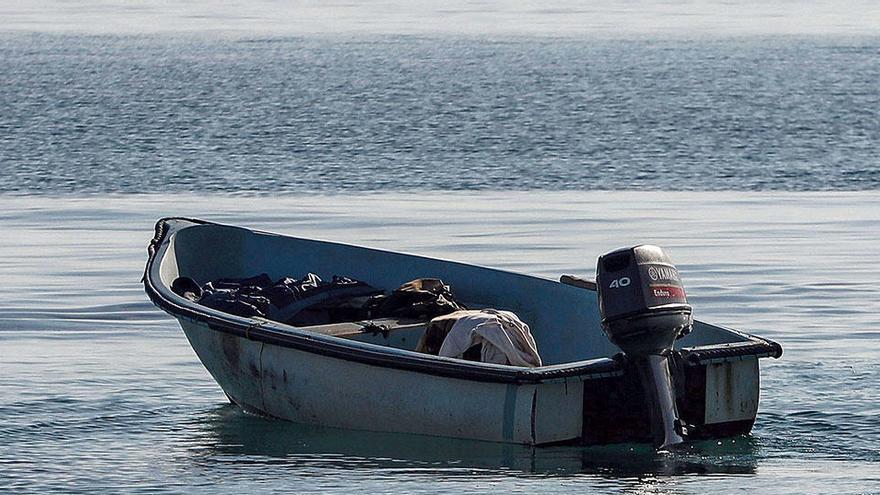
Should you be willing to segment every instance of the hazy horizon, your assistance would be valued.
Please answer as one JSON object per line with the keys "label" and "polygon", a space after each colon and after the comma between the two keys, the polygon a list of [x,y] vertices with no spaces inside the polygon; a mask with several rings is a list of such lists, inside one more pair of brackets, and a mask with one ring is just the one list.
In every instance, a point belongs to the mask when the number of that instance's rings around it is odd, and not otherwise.
{"label": "hazy horizon", "polygon": [[660,0],[623,2],[531,1],[503,2],[467,1],[425,1],[358,4],[336,0],[328,2],[307,1],[294,4],[269,0],[239,1],[201,0],[188,3],[152,0],[114,5],[98,0],[0,0],[0,32],[46,32],[100,34],[214,33],[250,35],[364,34],[594,36],[673,36],[816,35],[880,35],[880,4],[866,0],[850,0],[842,3],[805,0],[774,2],[717,0],[664,2]]}

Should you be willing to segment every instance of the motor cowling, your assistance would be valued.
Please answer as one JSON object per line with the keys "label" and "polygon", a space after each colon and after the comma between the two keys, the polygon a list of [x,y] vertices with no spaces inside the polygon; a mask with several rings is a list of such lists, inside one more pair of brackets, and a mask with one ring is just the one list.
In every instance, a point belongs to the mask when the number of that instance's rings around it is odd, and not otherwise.
{"label": "motor cowling", "polygon": [[691,307],[688,302],[678,271],[660,247],[648,245],[642,245],[620,249],[599,257],[597,269],[597,283],[602,327],[609,339],[629,355],[639,355],[661,353],[671,348],[674,340],[690,332],[693,323]]}
{"label": "motor cowling", "polygon": [[638,369],[649,405],[654,445],[661,448],[682,442],[685,433],[679,419],[675,402],[675,393],[669,366],[669,356],[675,340],[691,331],[693,324],[692,309],[688,302],[678,271],[661,248],[649,244],[615,250],[600,257],[597,266],[597,287],[602,327],[608,338],[621,349],[626,356],[632,360]]}

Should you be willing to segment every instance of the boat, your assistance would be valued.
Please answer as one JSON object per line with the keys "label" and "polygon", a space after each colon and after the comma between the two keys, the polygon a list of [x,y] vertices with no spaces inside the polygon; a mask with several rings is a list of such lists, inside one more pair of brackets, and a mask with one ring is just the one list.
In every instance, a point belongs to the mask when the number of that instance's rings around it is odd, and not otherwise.
{"label": "boat", "polygon": [[[717,438],[749,434],[757,416],[760,391],[759,359],[783,354],[780,344],[740,331],[695,320],[662,353],[661,396],[671,400],[672,416],[655,413],[657,397],[637,356],[623,351],[605,319],[609,303],[600,301],[602,288],[594,282],[566,274],[555,280],[469,264],[346,244],[294,237],[188,218],[162,218],[156,224],[143,279],[146,292],[155,305],[176,318],[197,356],[230,400],[248,412],[305,424],[349,429],[407,433],[539,446],[565,444],[588,445],[653,441],[659,447],[685,440]],[[539,367],[520,367],[451,358],[415,351],[428,322],[390,319],[295,326],[257,316],[238,316],[197,303],[173,290],[174,281],[184,276],[201,282],[223,278],[245,278],[262,272],[276,278],[309,271],[326,278],[339,273],[389,291],[412,279],[431,277],[442,279],[469,308],[499,308],[513,312],[529,324],[543,362]],[[657,417],[666,422],[667,439],[658,441]],[[619,277],[610,284],[630,285],[631,278]]]}

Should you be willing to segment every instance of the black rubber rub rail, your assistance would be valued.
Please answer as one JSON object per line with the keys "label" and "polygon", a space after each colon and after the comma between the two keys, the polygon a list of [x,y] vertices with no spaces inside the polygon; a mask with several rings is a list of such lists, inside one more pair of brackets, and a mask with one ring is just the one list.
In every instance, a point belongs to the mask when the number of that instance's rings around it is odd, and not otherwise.
{"label": "black rubber rub rail", "polygon": [[780,358],[783,352],[781,345],[775,342],[749,335],[750,341],[681,349],[681,356],[689,365],[699,365],[714,362],[728,361],[748,356]]}

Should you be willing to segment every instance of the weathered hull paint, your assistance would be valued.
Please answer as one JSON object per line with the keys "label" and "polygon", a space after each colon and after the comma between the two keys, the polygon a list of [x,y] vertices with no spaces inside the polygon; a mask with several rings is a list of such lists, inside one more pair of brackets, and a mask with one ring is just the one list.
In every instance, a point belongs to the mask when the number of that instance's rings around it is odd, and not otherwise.
{"label": "weathered hull paint", "polygon": [[[680,418],[687,426],[690,439],[700,439],[748,434],[756,418],[759,393],[758,359],[754,357],[721,361],[707,364],[689,364],[676,354],[673,358],[676,399]],[[625,442],[647,442],[651,440],[649,414],[637,372],[631,364],[625,364],[623,373],[618,376],[605,377],[585,382],[583,432],[582,441],[586,444],[605,444]]]}
{"label": "weathered hull paint", "polygon": [[[255,341],[215,330],[200,322],[181,320],[182,328],[200,360],[231,400],[250,412],[307,424],[376,431],[410,433],[532,445],[563,443],[601,444],[651,440],[641,385],[635,370],[628,367],[621,374],[599,378],[571,378],[534,384],[491,383],[436,376],[362,364]],[[679,405],[682,419],[693,429],[691,437],[704,438],[748,433],[756,417],[759,391],[757,358],[689,366],[677,377]]]}
{"label": "weathered hull paint", "polygon": [[716,363],[706,364],[705,407],[704,423],[708,425],[738,421],[754,421],[758,408],[760,386],[759,381],[759,367],[757,358],[751,357],[746,359]]}
{"label": "weathered hull paint", "polygon": [[199,358],[230,399],[250,411],[301,423],[363,430],[410,433],[524,444],[543,444],[577,440],[581,435],[583,384],[578,380],[564,380],[559,383],[519,384],[483,382],[435,376],[362,364],[254,341],[227,333],[219,332],[200,322],[181,320],[183,330]]}

